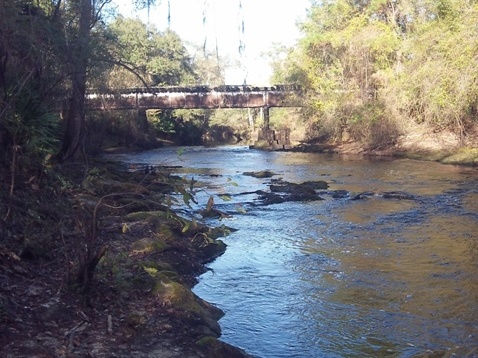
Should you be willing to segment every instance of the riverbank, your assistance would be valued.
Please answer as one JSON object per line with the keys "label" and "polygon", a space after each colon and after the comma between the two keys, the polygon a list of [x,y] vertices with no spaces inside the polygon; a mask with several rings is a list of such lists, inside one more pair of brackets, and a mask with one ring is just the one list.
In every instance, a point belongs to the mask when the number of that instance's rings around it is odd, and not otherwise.
{"label": "riverbank", "polygon": [[[0,351],[4,357],[112,357],[150,356],[177,357],[247,357],[244,352],[220,341],[220,328],[217,322],[223,313],[190,292],[198,276],[206,270],[205,264],[224,252],[226,246],[219,240],[220,234],[227,234],[227,228],[208,228],[177,216],[169,205],[173,199],[168,195],[175,191],[183,202],[193,200],[188,184],[170,175],[166,169],[139,167],[119,170],[118,164],[98,162],[83,166],[48,167],[43,177],[17,183],[9,217],[0,223]],[[415,159],[437,160],[436,141],[428,142],[422,139],[406,144],[405,139],[391,147],[370,149],[355,143],[327,144],[310,143],[300,151],[326,151],[347,154],[382,155],[414,157],[415,153],[428,154]],[[94,248],[92,258],[97,258],[93,280],[86,285],[78,280],[79,269],[88,261],[84,249],[89,247]],[[471,158],[454,164],[476,164],[476,149],[469,149]],[[448,146],[447,153],[458,152],[464,149]],[[2,199],[2,220],[6,211],[7,200]]]}
{"label": "riverbank", "polygon": [[321,142],[317,141],[304,142],[291,147],[286,150],[304,152],[317,152],[360,155],[383,156],[397,157],[428,161],[436,161],[445,164],[470,165],[474,166],[478,165],[478,138],[468,138],[465,144],[461,141],[459,137],[451,133],[445,131],[440,133],[430,133],[416,129],[413,133],[400,136],[392,143],[380,146],[373,146],[351,140],[338,142],[330,141]]}
{"label": "riverbank", "polygon": [[195,295],[191,290],[200,274],[206,271],[205,264],[223,253],[227,246],[218,238],[228,232],[228,227],[211,228],[178,216],[170,205],[175,199],[169,195],[176,192],[186,202],[194,200],[188,184],[172,176],[164,169],[153,172],[138,168],[129,172],[118,168],[117,164],[97,162],[87,168],[77,167],[50,168],[47,177],[17,188],[7,220],[2,221],[0,247],[0,352],[3,357],[170,357],[248,357],[244,352],[219,340],[220,328],[217,322],[224,313]]}

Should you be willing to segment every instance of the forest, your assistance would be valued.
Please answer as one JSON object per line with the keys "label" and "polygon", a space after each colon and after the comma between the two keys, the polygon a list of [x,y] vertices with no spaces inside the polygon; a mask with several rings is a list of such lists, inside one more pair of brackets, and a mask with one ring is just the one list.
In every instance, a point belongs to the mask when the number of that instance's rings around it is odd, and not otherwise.
{"label": "forest", "polygon": [[300,26],[303,35],[297,47],[283,50],[282,60],[275,63],[274,82],[298,83],[303,87],[308,135],[335,139],[337,141],[356,141],[373,148],[393,144],[402,135],[430,136],[431,140],[437,141],[440,133],[446,133],[455,139],[458,146],[477,146],[476,132],[478,108],[478,73],[476,64],[478,59],[478,2],[470,0],[335,0],[331,1],[313,1],[306,19]]}

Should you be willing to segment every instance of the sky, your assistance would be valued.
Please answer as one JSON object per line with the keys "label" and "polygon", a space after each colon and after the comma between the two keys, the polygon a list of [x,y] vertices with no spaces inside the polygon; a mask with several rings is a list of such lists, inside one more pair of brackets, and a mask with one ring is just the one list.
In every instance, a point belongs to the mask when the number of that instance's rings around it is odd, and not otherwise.
{"label": "sky", "polygon": [[[278,43],[289,46],[293,45],[301,35],[296,25],[298,20],[304,19],[311,0],[242,0],[242,11],[239,6],[240,0],[170,0],[170,26],[184,41],[196,44],[202,47],[206,38],[207,49],[214,53],[217,40],[219,55],[228,57],[238,64],[237,66],[226,71],[226,84],[246,84],[262,86],[270,85],[269,79],[272,74],[268,59],[263,55],[273,49],[273,44]],[[157,0],[158,5],[149,10],[149,22],[162,31],[168,28],[168,0]],[[148,14],[147,9],[139,12],[134,11],[131,5],[132,0],[113,0],[118,6],[119,13],[127,17],[138,17],[144,21],[148,22]],[[245,49],[240,54],[239,47],[241,42],[245,44]],[[239,29],[244,18],[244,33]],[[203,23],[203,13],[205,13],[206,23]]]}

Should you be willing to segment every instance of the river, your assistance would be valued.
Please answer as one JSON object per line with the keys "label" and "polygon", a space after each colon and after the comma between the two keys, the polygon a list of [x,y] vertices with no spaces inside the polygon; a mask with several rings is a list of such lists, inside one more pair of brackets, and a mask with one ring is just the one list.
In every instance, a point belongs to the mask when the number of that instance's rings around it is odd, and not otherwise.
{"label": "river", "polygon": [[[115,155],[116,159],[131,163],[178,166],[176,173],[206,183],[207,189],[197,192],[198,203],[204,207],[210,195],[214,195],[217,208],[234,215],[221,221],[212,218],[206,223],[216,226],[224,224],[239,230],[224,239],[228,247],[226,253],[210,264],[210,271],[203,275],[194,290],[199,296],[221,308],[226,314],[219,322],[223,330],[222,340],[242,348],[255,357],[269,358],[290,357],[478,357],[478,169],[404,159],[376,158],[322,154],[259,151],[238,146],[210,147],[163,148],[135,154]],[[332,190],[345,190],[349,194],[338,198],[323,193],[321,201],[258,205],[256,190],[267,190],[270,179],[258,179],[242,173],[269,169],[278,178],[297,183],[318,180],[325,180]],[[351,200],[360,192],[378,193],[397,190],[412,194],[415,200],[386,199],[378,194],[362,200]],[[227,200],[220,200],[220,195],[227,195]]]}

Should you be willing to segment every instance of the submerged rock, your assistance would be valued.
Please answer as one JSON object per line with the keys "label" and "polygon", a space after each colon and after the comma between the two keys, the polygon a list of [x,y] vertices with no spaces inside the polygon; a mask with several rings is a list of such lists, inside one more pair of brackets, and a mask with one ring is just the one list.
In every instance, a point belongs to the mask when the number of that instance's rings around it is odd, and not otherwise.
{"label": "submerged rock", "polygon": [[351,200],[358,200],[369,199],[374,196],[376,195],[376,193],[369,191],[365,192],[362,192],[355,195]]}
{"label": "submerged rock", "polygon": [[369,199],[373,197],[378,197],[386,199],[410,200],[414,200],[416,199],[414,195],[401,191],[377,192],[367,191],[355,195],[351,200],[356,200]]}
{"label": "submerged rock", "polygon": [[411,194],[405,192],[399,191],[391,191],[389,192],[385,192],[382,194],[383,198],[391,199],[408,200],[415,200],[415,196]]}
{"label": "submerged rock", "polygon": [[348,191],[344,190],[335,190],[331,192],[331,194],[332,198],[336,199],[340,199],[349,197],[350,195],[350,193]]}
{"label": "submerged rock", "polygon": [[275,175],[277,175],[268,170],[263,170],[265,171],[251,172],[244,172],[243,175],[247,176],[251,176],[257,178],[269,178]]}

